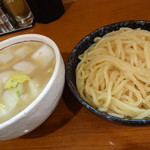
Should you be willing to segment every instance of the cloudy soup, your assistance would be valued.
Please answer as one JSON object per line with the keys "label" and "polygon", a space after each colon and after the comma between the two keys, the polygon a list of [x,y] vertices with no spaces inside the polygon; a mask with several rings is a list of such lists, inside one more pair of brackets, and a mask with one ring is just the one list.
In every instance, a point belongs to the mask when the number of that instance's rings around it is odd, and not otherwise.
{"label": "cloudy soup", "polygon": [[41,42],[33,41],[28,41],[26,42],[21,42],[4,48],[0,50],[0,105],[0,123],[4,122],[17,114],[27,107],[41,92],[44,88],[50,79],[54,69],[55,63],[55,55],[53,49],[49,46]]}

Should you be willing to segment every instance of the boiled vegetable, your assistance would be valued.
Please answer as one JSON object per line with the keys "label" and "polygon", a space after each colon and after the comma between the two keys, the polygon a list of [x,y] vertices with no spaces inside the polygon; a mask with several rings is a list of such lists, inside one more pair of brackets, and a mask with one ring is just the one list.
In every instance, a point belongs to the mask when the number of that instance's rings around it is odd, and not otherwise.
{"label": "boiled vegetable", "polygon": [[14,73],[9,77],[4,86],[4,89],[8,89],[12,88],[17,87],[19,83],[23,83],[30,80],[30,77],[27,75],[22,74],[17,72]]}

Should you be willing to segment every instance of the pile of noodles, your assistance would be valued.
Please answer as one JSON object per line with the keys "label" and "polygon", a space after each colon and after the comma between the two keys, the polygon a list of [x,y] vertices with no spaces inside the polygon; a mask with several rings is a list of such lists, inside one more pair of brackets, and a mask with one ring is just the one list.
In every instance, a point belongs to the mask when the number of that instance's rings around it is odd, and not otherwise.
{"label": "pile of noodles", "polygon": [[94,40],[95,43],[88,48],[84,53],[79,56],[80,61],[76,69],[76,82],[77,88],[82,98],[86,101],[91,105],[100,111],[105,112],[111,115],[123,118],[130,118],[135,119],[150,118],[150,32],[145,30],[139,29],[123,28],[119,30],[109,33],[102,37],[96,37]]}

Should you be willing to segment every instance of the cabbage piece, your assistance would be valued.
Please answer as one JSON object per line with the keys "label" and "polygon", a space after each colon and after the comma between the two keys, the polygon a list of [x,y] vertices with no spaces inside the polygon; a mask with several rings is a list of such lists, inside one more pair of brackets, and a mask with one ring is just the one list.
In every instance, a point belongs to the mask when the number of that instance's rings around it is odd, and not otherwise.
{"label": "cabbage piece", "polygon": [[40,90],[39,87],[40,86],[38,82],[35,80],[31,80],[28,82],[29,88],[33,97],[39,96],[38,95],[40,91],[38,90]]}
{"label": "cabbage piece", "polygon": [[12,110],[17,104],[21,99],[21,96],[23,96],[24,87],[24,83],[30,81],[30,77],[27,75],[21,73],[15,72],[14,73],[10,75],[10,76],[7,80],[4,85],[4,91],[2,95],[2,100],[7,109],[5,111],[3,105],[0,106],[0,114],[4,113],[6,111],[8,112]]}
{"label": "cabbage piece", "polygon": [[33,54],[32,54],[31,58],[37,63],[43,66],[45,66],[49,64],[50,62],[54,57],[54,52],[52,48],[46,45],[45,45],[41,47]]}
{"label": "cabbage piece", "polygon": [[4,85],[4,89],[8,89],[17,87],[20,83],[22,84],[23,83],[30,80],[30,77],[27,75],[16,72],[14,72],[8,79],[5,83]]}
{"label": "cabbage piece", "polygon": [[17,71],[19,71],[26,74],[30,74],[33,70],[34,72],[34,70],[36,67],[33,63],[26,61],[22,61],[18,63],[13,66],[13,68]]}
{"label": "cabbage piece", "polygon": [[0,115],[2,115],[6,113],[7,111],[6,110],[6,106],[2,104],[0,104]]}
{"label": "cabbage piece", "polygon": [[14,56],[13,57],[13,53],[9,50],[5,50],[1,52],[0,55],[0,62],[4,64],[5,64],[12,60]]}
{"label": "cabbage piece", "polygon": [[14,71],[10,70],[6,71],[0,73],[0,78],[3,83],[7,82],[6,81]]}
{"label": "cabbage piece", "polygon": [[23,84],[20,84],[20,83],[16,86],[18,87],[13,88],[15,93],[16,93],[17,96],[22,96],[24,89],[23,88]]}
{"label": "cabbage piece", "polygon": [[17,95],[15,90],[13,89],[7,89],[9,90],[5,90],[2,96],[3,99],[6,106],[7,106],[7,110],[10,110],[14,108],[17,104],[19,100],[19,96]]}

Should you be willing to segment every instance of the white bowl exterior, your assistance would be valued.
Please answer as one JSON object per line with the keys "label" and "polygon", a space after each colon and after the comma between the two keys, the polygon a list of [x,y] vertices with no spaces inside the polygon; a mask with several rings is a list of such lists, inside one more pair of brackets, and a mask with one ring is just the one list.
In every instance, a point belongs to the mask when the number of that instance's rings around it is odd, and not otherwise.
{"label": "white bowl exterior", "polygon": [[65,79],[65,69],[63,60],[58,48],[54,42],[50,39],[44,36],[36,34],[24,34],[26,35],[22,35],[12,38],[11,38],[0,43],[0,49],[7,46],[20,42],[25,41],[32,41],[30,40],[40,41],[45,43],[51,46],[54,50],[56,58],[56,63],[54,71],[52,76],[49,82],[45,88],[39,96],[26,108],[21,112],[14,117],[9,120],[5,122],[0,124],[0,140],[6,140],[16,138],[28,133],[39,126],[40,125],[49,117],[54,110],[58,103],[61,97],[63,90]]}

